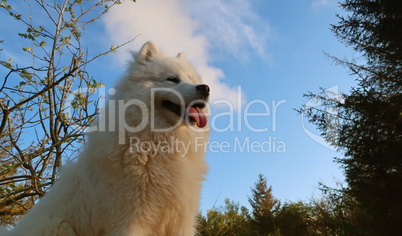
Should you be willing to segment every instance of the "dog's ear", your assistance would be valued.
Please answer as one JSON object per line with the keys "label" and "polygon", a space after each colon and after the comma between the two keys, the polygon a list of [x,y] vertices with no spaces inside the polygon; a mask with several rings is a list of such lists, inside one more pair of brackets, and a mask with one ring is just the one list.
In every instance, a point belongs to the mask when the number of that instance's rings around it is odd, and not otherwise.
{"label": "dog's ear", "polygon": [[159,53],[159,50],[153,42],[149,41],[146,43],[145,43],[139,52],[136,57],[136,62],[140,64],[144,64],[150,61],[154,55]]}
{"label": "dog's ear", "polygon": [[183,60],[187,60],[185,55],[183,54],[185,53],[180,53],[182,52],[178,53],[177,58]]}

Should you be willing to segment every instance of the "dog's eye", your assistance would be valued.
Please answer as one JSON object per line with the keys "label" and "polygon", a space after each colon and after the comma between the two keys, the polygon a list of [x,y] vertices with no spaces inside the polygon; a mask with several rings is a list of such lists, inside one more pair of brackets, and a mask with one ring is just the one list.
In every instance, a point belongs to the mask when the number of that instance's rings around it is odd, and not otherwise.
{"label": "dog's eye", "polygon": [[166,80],[169,81],[176,83],[179,83],[180,81],[180,79],[176,77],[172,76],[173,77],[170,77]]}

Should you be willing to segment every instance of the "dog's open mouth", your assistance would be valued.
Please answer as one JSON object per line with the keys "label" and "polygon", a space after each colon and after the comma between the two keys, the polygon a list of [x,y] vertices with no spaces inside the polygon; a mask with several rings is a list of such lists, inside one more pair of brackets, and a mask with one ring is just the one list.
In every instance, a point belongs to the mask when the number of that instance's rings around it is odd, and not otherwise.
{"label": "dog's open mouth", "polygon": [[205,106],[205,102],[198,102],[187,108],[176,104],[168,100],[162,100],[162,105],[169,110],[180,116],[184,118],[188,117],[190,121],[196,122],[197,126],[197,127],[202,128],[206,126],[207,124],[207,118],[205,114],[202,110]]}

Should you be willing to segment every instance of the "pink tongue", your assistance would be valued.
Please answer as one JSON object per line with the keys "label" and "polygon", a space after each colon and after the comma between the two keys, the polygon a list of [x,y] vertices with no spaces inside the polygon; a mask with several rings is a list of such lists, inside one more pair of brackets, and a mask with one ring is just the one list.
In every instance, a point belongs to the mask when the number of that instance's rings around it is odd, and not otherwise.
{"label": "pink tongue", "polygon": [[207,124],[207,118],[206,116],[200,108],[194,107],[190,107],[189,110],[189,114],[196,122],[198,127],[201,128],[205,127]]}

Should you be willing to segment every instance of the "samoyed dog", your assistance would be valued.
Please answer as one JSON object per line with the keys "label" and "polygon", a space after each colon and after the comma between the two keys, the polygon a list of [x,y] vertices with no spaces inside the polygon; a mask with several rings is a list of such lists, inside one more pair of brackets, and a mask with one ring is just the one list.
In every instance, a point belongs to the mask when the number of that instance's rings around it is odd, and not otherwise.
{"label": "samoyed dog", "polygon": [[43,198],[26,214],[8,235],[19,236],[153,236],[159,235],[184,236],[194,235],[202,182],[207,171],[204,155],[209,134],[207,103],[209,95],[209,87],[201,82],[201,78],[183,54],[179,53],[177,57],[170,57],[160,51],[152,42],[148,42],[136,53],[126,73],[114,89],[109,90],[110,97],[106,103],[103,113],[89,131],[87,141],[77,161],[67,166],[61,171],[60,178]]}

